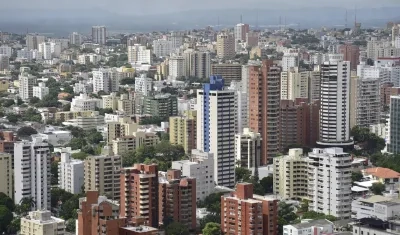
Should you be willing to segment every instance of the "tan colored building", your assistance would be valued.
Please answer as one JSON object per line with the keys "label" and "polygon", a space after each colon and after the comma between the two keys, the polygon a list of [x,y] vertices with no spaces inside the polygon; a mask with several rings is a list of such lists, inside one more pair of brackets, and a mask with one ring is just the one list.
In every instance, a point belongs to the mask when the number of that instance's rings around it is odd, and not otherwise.
{"label": "tan colored building", "polygon": [[310,71],[302,71],[297,67],[291,67],[286,71],[282,71],[281,74],[281,99],[288,100],[294,100],[297,98],[302,98],[307,99],[309,94],[309,85]]}
{"label": "tan colored building", "polygon": [[217,56],[222,59],[233,59],[235,56],[236,55],[235,50],[235,39],[233,35],[228,33],[222,33],[218,35],[217,36]]}
{"label": "tan colored building", "polygon": [[80,199],[79,203],[78,218],[77,235],[115,235],[119,234],[119,229],[126,226],[125,218],[119,216],[119,206],[116,201],[112,201],[108,199],[104,196],[100,196],[99,192],[95,191],[86,191],[86,197]]}
{"label": "tan colored building", "polygon": [[0,192],[1,192],[12,198],[14,197],[14,192],[13,187],[14,183],[13,176],[13,158],[11,154],[5,153],[0,153]]}
{"label": "tan colored building", "polygon": [[274,171],[273,176],[273,190],[274,194],[279,195],[286,199],[295,200],[301,200],[307,197],[308,175],[308,165],[306,157],[303,156],[303,151],[301,148],[289,149],[289,154],[284,156],[280,156],[273,159],[273,167]]}
{"label": "tan colored building", "polygon": [[20,234],[23,235],[65,235],[65,221],[61,219],[51,216],[51,211],[32,211],[26,216],[21,218],[21,227]]}
{"label": "tan colored building", "polygon": [[170,217],[175,221],[185,225],[188,229],[192,230],[196,230],[196,178],[182,177],[180,170],[168,170],[167,172],[159,173],[159,218],[160,224],[166,218]]}
{"label": "tan colored building", "polygon": [[120,118],[119,118],[118,122],[107,122],[107,142],[110,143],[114,140],[121,137],[133,135],[132,134],[137,131],[138,125],[138,124],[133,122],[130,117],[122,117]]}
{"label": "tan colored building", "polygon": [[119,190],[120,186],[119,175],[121,167],[121,157],[117,155],[113,156],[105,155],[101,155],[99,156],[89,156],[85,159],[84,164],[84,179],[85,191],[98,191],[101,195],[105,195],[113,200],[119,200],[120,196],[120,192]]}
{"label": "tan colored building", "polygon": [[67,121],[72,119],[76,119],[79,117],[92,117],[93,115],[97,115],[100,113],[97,111],[67,111],[65,112],[56,112],[54,115],[54,120],[57,122],[62,122]]}
{"label": "tan colored building", "polygon": [[139,219],[143,219],[148,226],[157,227],[159,226],[159,204],[158,169],[156,165],[135,164],[133,167],[123,168],[120,174],[120,190],[121,194],[120,205],[120,217],[126,217],[128,224],[132,224]]}
{"label": "tan colored building", "polygon": [[131,135],[123,136],[112,140],[111,144],[113,152],[118,155],[122,155],[122,154],[127,152],[134,151],[138,148],[143,145],[148,146],[152,146],[156,145],[160,142],[160,138],[159,137],[156,133],[152,132],[136,132]]}
{"label": "tan colored building", "polygon": [[9,81],[7,80],[0,80],[0,91],[3,92],[8,90],[9,86]]}
{"label": "tan colored building", "polygon": [[113,110],[117,110],[118,106],[118,101],[119,97],[117,97],[116,93],[111,93],[110,95],[106,95],[102,96],[102,108],[109,108]]}
{"label": "tan colored building", "polygon": [[192,149],[196,149],[197,139],[197,110],[190,110],[185,112],[184,116],[177,116],[169,118],[169,127],[170,143],[176,145],[180,145],[184,148],[186,153],[189,154],[191,153]]}
{"label": "tan colored building", "polygon": [[214,75],[220,75],[224,78],[225,85],[229,85],[232,81],[241,81],[242,75],[242,65],[240,64],[212,64],[211,67],[211,74]]}
{"label": "tan colored building", "polygon": [[118,99],[118,106],[117,104],[118,110],[118,111],[122,112],[126,115],[130,115],[134,114],[134,101],[130,99],[129,98],[127,94],[123,94],[120,97],[119,101]]}
{"label": "tan colored building", "polygon": [[238,183],[236,186],[236,191],[231,193],[230,195],[225,195],[221,197],[221,227],[222,233],[228,235],[251,234],[274,235],[278,235],[278,200],[257,195],[253,195],[253,185],[249,183]]}

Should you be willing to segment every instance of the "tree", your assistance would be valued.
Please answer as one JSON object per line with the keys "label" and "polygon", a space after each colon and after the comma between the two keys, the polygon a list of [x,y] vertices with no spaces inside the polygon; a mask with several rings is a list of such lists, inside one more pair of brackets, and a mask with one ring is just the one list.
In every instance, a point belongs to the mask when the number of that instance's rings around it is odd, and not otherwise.
{"label": "tree", "polygon": [[265,193],[272,193],[273,191],[273,178],[272,176],[268,176],[261,179],[260,183],[263,188]]}
{"label": "tree", "polygon": [[9,107],[15,104],[14,100],[12,99],[7,99],[3,101],[2,104],[4,107]]}
{"label": "tree", "polygon": [[103,137],[101,133],[96,131],[95,129],[94,131],[90,132],[91,133],[87,135],[87,139],[88,143],[93,144],[99,144],[102,140],[103,142]]}
{"label": "tree", "polygon": [[291,223],[297,219],[297,215],[294,213],[294,209],[293,206],[284,202],[280,202],[278,206],[279,207],[278,212],[278,222],[279,234],[282,234],[283,228],[283,226]]}
{"label": "tree", "polygon": [[71,233],[75,233],[76,229],[76,220],[74,219],[68,219],[66,222],[66,231]]}
{"label": "tree", "polygon": [[122,154],[122,166],[125,167],[129,167],[133,166],[133,164],[137,162],[136,159],[136,152],[134,151],[130,152],[127,152]]}
{"label": "tree", "polygon": [[251,171],[249,169],[242,167],[237,167],[236,166],[235,171],[236,182],[240,182],[241,181],[246,182],[250,180],[251,175]]}
{"label": "tree", "polygon": [[73,153],[71,156],[72,158],[81,160],[85,160],[88,155],[86,152],[81,152],[77,153]]}
{"label": "tree", "polygon": [[69,146],[74,150],[81,149],[85,146],[87,145],[87,143],[85,139],[83,138],[73,138],[68,145]]}
{"label": "tree", "polygon": [[362,175],[361,171],[355,171],[357,172],[352,172],[351,179],[352,177],[352,182],[360,181],[363,177],[363,173]]}
{"label": "tree", "polygon": [[7,229],[7,233],[10,234],[18,234],[16,233],[20,230],[21,224],[21,219],[19,217],[15,217],[12,221],[8,226]]}
{"label": "tree", "polygon": [[61,217],[66,220],[73,218],[73,219],[77,219],[77,208],[79,208],[79,199],[80,195],[74,194],[73,196],[61,205],[60,216]]}
{"label": "tree", "polygon": [[202,231],[203,235],[221,235],[222,233],[221,234],[221,229],[220,224],[212,222],[208,222],[210,223],[207,223],[205,227]]}
{"label": "tree", "polygon": [[385,185],[381,183],[373,183],[370,189],[372,193],[373,192],[376,195],[382,195],[382,194],[385,190]]}
{"label": "tree", "polygon": [[301,202],[299,210],[302,212],[308,212],[309,208],[309,201],[307,199],[303,199]]}
{"label": "tree", "polygon": [[165,230],[166,234],[167,235],[188,235],[190,234],[188,228],[184,225],[178,222],[172,222],[171,224],[167,226]]}
{"label": "tree", "polygon": [[31,104],[35,104],[41,101],[40,100],[38,97],[32,97],[31,99],[30,97],[29,103]]}
{"label": "tree", "polygon": [[96,108],[96,111],[99,111],[99,115],[104,116],[106,114],[108,114],[113,113],[113,109],[111,108],[104,108],[106,109],[100,108]]}
{"label": "tree", "polygon": [[0,233],[2,234],[6,232],[8,227],[11,223],[13,219],[13,215],[11,211],[5,206],[4,205],[0,205]]}
{"label": "tree", "polygon": [[71,107],[71,104],[68,104],[64,105],[62,109],[64,110],[62,111],[70,111]]}
{"label": "tree", "polygon": [[57,185],[58,183],[58,162],[52,162],[51,165],[51,184],[53,185]]}
{"label": "tree", "polygon": [[20,137],[28,137],[34,134],[37,134],[37,131],[33,128],[29,126],[24,126],[20,128],[19,128],[17,132],[17,136]]}
{"label": "tree", "polygon": [[201,219],[200,222],[200,229],[203,230],[209,222],[210,223],[215,223],[220,224],[221,220],[221,216],[219,214],[217,215],[213,213],[209,214],[208,214]]}
{"label": "tree", "polygon": [[13,212],[15,208],[14,201],[8,196],[4,193],[2,192],[0,192],[0,205],[6,206],[11,212]]}
{"label": "tree", "polygon": [[133,78],[125,77],[127,78],[122,78],[120,81],[120,85],[134,85],[135,83],[135,79]]}
{"label": "tree", "polygon": [[22,121],[41,122],[42,121],[42,117],[40,113],[34,109],[32,108],[28,108],[30,109],[27,109],[22,117]]}
{"label": "tree", "polygon": [[18,116],[14,114],[8,114],[6,117],[9,122],[12,123],[17,123],[18,121]]}

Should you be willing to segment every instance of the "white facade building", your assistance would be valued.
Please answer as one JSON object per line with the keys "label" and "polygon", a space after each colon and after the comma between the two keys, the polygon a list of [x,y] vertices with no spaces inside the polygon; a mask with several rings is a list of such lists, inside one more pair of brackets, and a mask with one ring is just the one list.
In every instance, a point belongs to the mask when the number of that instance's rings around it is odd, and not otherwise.
{"label": "white facade building", "polygon": [[93,91],[94,93],[98,93],[99,91],[103,91],[107,93],[111,92],[110,91],[111,77],[111,73],[106,69],[100,69],[96,71],[91,72],[93,73]]}
{"label": "white facade building", "polygon": [[80,94],[80,95],[73,98],[71,104],[71,111],[88,111],[93,110],[93,112],[96,108],[101,108],[102,106],[102,100],[100,99],[92,98],[90,97],[86,94]]}
{"label": "white facade building", "polygon": [[51,201],[50,193],[51,185],[50,181],[51,179],[51,165],[50,167],[51,156],[48,143],[43,142],[40,137],[33,135],[32,137],[32,141],[28,141],[16,142],[14,145],[14,185],[15,191],[14,200],[16,204],[20,203],[21,199],[24,198],[32,197],[36,204],[31,208],[34,210],[50,209],[51,207],[50,201]]}
{"label": "white facade building", "polygon": [[183,176],[192,177],[196,178],[196,195],[197,201],[206,199],[204,198],[214,192],[214,187],[215,189],[216,183],[213,179],[214,175],[214,161],[212,153],[208,153],[195,149],[192,150],[191,160],[187,160],[175,161],[172,162],[172,169],[181,170]]}
{"label": "white facade building", "polygon": [[97,64],[102,60],[102,56],[97,54],[91,53],[87,53],[89,54],[82,54],[78,56],[78,63],[81,64],[87,64],[91,63],[93,64]]}
{"label": "white facade building", "polygon": [[58,130],[52,130],[50,131],[46,131],[43,133],[38,134],[43,140],[52,145],[55,147],[63,146],[67,144],[71,141],[73,137],[70,131]]}
{"label": "white facade building", "polygon": [[71,34],[70,35],[69,43],[72,45],[80,46],[83,42],[83,38],[82,35],[76,32],[74,32]]}
{"label": "white facade building", "polygon": [[93,92],[93,84],[85,81],[79,81],[79,82],[74,84],[74,88],[73,89],[75,94],[84,93],[89,94]]}
{"label": "white facade building", "polygon": [[84,183],[84,162],[80,160],[72,159],[70,152],[61,152],[61,161],[59,162],[58,169],[59,174],[58,175],[58,179],[59,187],[64,190],[73,194],[77,194],[81,193],[81,190]]}
{"label": "white facade building", "polygon": [[158,57],[164,57],[169,56],[172,51],[172,42],[168,40],[164,39],[158,39],[153,41],[153,50],[154,54]]}
{"label": "white facade building", "polygon": [[84,130],[87,130],[96,129],[104,125],[105,123],[104,116],[96,115],[98,114],[93,114],[92,116],[86,117],[79,117],[75,119],[72,119],[62,123],[64,125],[69,126],[73,126],[81,128]]}
{"label": "white facade building", "polygon": [[322,149],[314,148],[313,151],[308,154],[308,174],[309,178],[308,183],[308,196],[310,200],[309,206],[309,210],[328,215],[331,215],[340,219],[349,219],[351,215],[351,201],[352,203],[351,188],[352,185],[351,180],[351,168],[352,158],[350,154],[343,152],[343,148],[330,148]]}
{"label": "white facade building", "polygon": [[9,57],[13,56],[12,55],[12,48],[6,45],[2,45],[1,47],[0,45],[0,55],[5,55]]}
{"label": "white facade building", "polygon": [[299,59],[299,54],[297,53],[287,53],[283,55],[282,60],[282,70],[283,72],[287,71],[292,67],[298,67]]}
{"label": "white facade building", "polygon": [[148,96],[153,89],[153,82],[152,78],[149,78],[144,74],[143,73],[140,77],[136,77],[135,80],[135,92],[139,92],[145,96]]}
{"label": "white facade building", "polygon": [[309,88],[309,79],[311,75],[311,71],[299,71],[299,67],[291,67],[286,71],[281,72],[281,99],[286,100],[294,100],[297,98],[308,98]]}
{"label": "white facade building", "polygon": [[51,44],[52,43],[47,42],[43,42],[38,45],[38,51],[42,53],[44,61],[45,60],[50,60],[52,59]]}
{"label": "white facade building", "polygon": [[186,71],[185,65],[185,61],[183,56],[174,56],[169,59],[169,79],[173,81],[174,81],[178,78],[180,78],[188,75],[184,72]]}
{"label": "white facade building", "polygon": [[385,221],[387,221],[394,217],[400,216],[400,203],[397,199],[393,199],[383,196],[379,195],[375,195],[367,198],[362,197],[357,199],[352,202],[352,208],[351,206],[352,214],[352,219],[372,218],[376,218]]}
{"label": "white facade building", "polygon": [[237,166],[247,168],[253,172],[255,168],[261,165],[261,142],[262,138],[260,133],[253,132],[248,128],[244,128],[242,134],[235,134],[235,161]]}
{"label": "white facade building", "polygon": [[48,210],[39,210],[37,211],[32,211],[26,216],[21,218],[20,234],[27,235],[27,234],[38,235],[64,235],[66,228],[64,220],[56,217],[51,216],[51,212]]}
{"label": "white facade building", "polygon": [[320,111],[320,135],[319,140],[317,143],[323,146],[340,146],[351,145],[354,143],[350,139],[350,114],[349,110],[350,102],[350,61],[343,61],[343,55],[331,54],[329,62],[324,62],[321,66],[321,89],[320,98],[321,102]]}
{"label": "white facade building", "polygon": [[244,128],[248,127],[249,122],[248,117],[249,103],[249,97],[247,91],[245,93],[245,88],[243,88],[247,85],[243,85],[243,81],[237,82],[239,81],[232,81],[228,89],[236,92],[237,100],[237,126],[236,133],[242,133]]}
{"label": "white facade building", "polygon": [[128,46],[127,50],[128,54],[128,61],[129,63],[138,64],[151,64],[152,62],[152,51],[151,49],[147,49],[146,46],[141,46],[140,44],[136,44],[132,46]]}
{"label": "white facade building", "polygon": [[49,94],[49,88],[45,86],[47,85],[46,84],[42,82],[37,85],[39,86],[34,86],[33,89],[33,97],[36,97],[40,99],[41,100],[46,96]]}
{"label": "white facade building", "polygon": [[19,75],[19,84],[20,82],[19,89],[19,96],[22,100],[26,101],[33,97],[33,86],[35,85],[36,81],[36,77],[31,75],[27,73],[21,73],[23,74]]}
{"label": "white facade building", "polygon": [[331,222],[325,219],[320,219],[322,220],[313,220],[292,225],[284,225],[283,228],[283,234],[286,235],[314,235],[333,234],[334,232],[334,224]]}

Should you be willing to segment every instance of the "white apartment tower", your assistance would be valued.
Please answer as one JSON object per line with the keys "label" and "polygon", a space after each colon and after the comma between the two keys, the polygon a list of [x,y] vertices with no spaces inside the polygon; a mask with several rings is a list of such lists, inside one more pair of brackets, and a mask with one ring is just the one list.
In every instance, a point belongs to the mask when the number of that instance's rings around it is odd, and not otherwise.
{"label": "white apartment tower", "polygon": [[310,71],[301,71],[300,72],[299,67],[291,67],[286,71],[281,72],[281,99],[286,100],[294,100],[297,98],[308,98],[309,92],[309,85]]}
{"label": "white apartment tower", "polygon": [[210,76],[210,84],[204,84],[202,89],[197,90],[197,149],[206,152],[214,153],[214,180],[218,185],[232,187],[235,185],[235,155],[233,147],[234,146],[236,125],[236,95],[235,91],[227,90],[223,90],[224,82],[221,76]]}
{"label": "white apartment tower", "polygon": [[38,49],[38,45],[41,43],[45,42],[45,36],[40,35],[36,34],[27,34],[26,37],[26,45],[28,50],[33,50]]}
{"label": "white apartment tower", "polygon": [[146,77],[146,74],[143,74],[139,76],[141,77],[136,77],[135,80],[135,92],[139,92],[145,96],[151,95],[150,94],[153,89],[153,82],[152,78],[150,78]]}
{"label": "white apartment tower", "polygon": [[186,76],[187,74],[186,75],[185,61],[183,56],[174,56],[169,58],[169,79],[173,81],[174,81],[178,78],[180,78]]}
{"label": "white apartment tower", "polygon": [[331,215],[339,219],[349,219],[351,215],[351,205],[352,201],[351,190],[352,185],[351,178],[352,167],[351,169],[352,158],[350,154],[343,152],[343,148],[329,148],[323,149],[315,148],[308,154],[308,174],[309,178],[308,183],[309,210],[328,215]]}
{"label": "white apartment tower", "polygon": [[128,61],[129,63],[138,64],[151,64],[152,62],[152,51],[151,49],[147,49],[146,46],[142,46],[139,44],[135,44],[131,46],[128,46],[127,50],[128,54]]}
{"label": "white apartment tower", "polygon": [[51,199],[50,195],[51,183],[51,169],[50,165],[51,157],[50,151],[48,143],[43,142],[42,138],[36,136],[32,136],[32,141],[28,141],[16,142],[14,145],[14,184],[15,192],[14,199],[16,204],[20,203],[22,198],[28,198],[32,197],[35,203],[31,210],[51,209],[50,203]]}
{"label": "white apartment tower", "polygon": [[108,70],[101,69],[99,70],[91,72],[93,73],[93,91],[94,93],[98,93],[99,91],[103,91],[107,93],[111,92],[110,91],[110,79],[111,81],[110,75],[111,75]]}
{"label": "white apartment tower", "polygon": [[41,54],[42,53],[44,61],[45,60],[50,60],[52,59],[51,46],[50,42],[43,42],[38,45],[38,50]]}
{"label": "white apartment tower", "polygon": [[58,169],[59,174],[58,175],[58,179],[59,187],[64,190],[73,194],[77,194],[81,193],[81,190],[84,183],[84,162],[80,160],[72,159],[70,152],[61,152],[61,162],[59,162]]}
{"label": "white apartment tower", "polygon": [[33,87],[36,83],[36,77],[31,75],[27,73],[23,73],[19,75],[19,84],[20,82],[19,91],[19,95],[22,100],[26,101],[33,97]]}
{"label": "white apartment tower", "polygon": [[168,40],[164,39],[158,39],[153,41],[153,50],[154,54],[158,57],[164,57],[169,56],[173,49],[172,46],[172,42]]}
{"label": "white apartment tower", "polygon": [[74,45],[79,46],[83,43],[83,39],[82,35],[76,32],[72,32],[74,33],[70,34],[70,38],[69,41],[71,45]]}
{"label": "white apartment tower", "polygon": [[34,86],[33,89],[33,97],[36,97],[40,99],[41,100],[46,96],[49,94],[49,88],[45,86],[47,85],[46,84],[42,82],[37,85],[39,86]]}
{"label": "white apartment tower", "polygon": [[320,111],[320,134],[319,141],[316,143],[322,146],[350,146],[354,143],[350,139],[350,115],[349,111],[350,103],[350,61],[343,61],[343,55],[335,54],[331,54],[329,62],[324,62],[321,66],[321,92],[320,98],[321,102]]}
{"label": "white apartment tower", "polygon": [[261,166],[261,143],[262,139],[260,133],[253,132],[248,128],[244,128],[243,133],[235,135],[235,159],[237,167],[242,167],[247,168],[253,172],[254,172],[255,168]]}
{"label": "white apartment tower", "polygon": [[50,210],[40,210],[36,211],[32,211],[26,216],[21,218],[21,234],[45,235],[64,235],[66,227],[64,220],[56,217],[51,216]]}
{"label": "white apartment tower", "polygon": [[106,27],[104,26],[93,26],[92,29],[92,42],[97,44],[104,45],[106,44],[106,35],[107,37]]}
{"label": "white apartment tower", "polygon": [[234,28],[234,32],[235,46],[235,50],[236,52],[239,50],[238,45],[241,41],[242,42],[246,41],[246,36],[248,32],[249,34],[249,25],[247,24],[239,23],[241,24],[237,24]]}
{"label": "white apartment tower", "polygon": [[294,67],[298,67],[299,59],[299,54],[297,53],[285,53],[282,58],[282,70],[283,72],[287,71],[291,68]]}

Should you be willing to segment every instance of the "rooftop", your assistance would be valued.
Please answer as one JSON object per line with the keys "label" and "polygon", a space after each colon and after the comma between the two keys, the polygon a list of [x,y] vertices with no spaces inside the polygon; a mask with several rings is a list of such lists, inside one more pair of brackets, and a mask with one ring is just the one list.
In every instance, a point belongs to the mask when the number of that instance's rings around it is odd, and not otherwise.
{"label": "rooftop", "polygon": [[383,179],[390,178],[398,178],[400,177],[400,173],[397,172],[393,170],[386,168],[378,167],[374,167],[376,168],[369,168],[364,170],[363,173],[366,175],[372,175],[379,178],[385,178]]}
{"label": "rooftop", "polygon": [[333,223],[330,221],[325,219],[322,219],[318,220],[313,220],[306,222],[298,224],[291,225],[294,227],[298,229],[302,229],[312,227],[324,226],[331,225],[333,226]]}
{"label": "rooftop", "polygon": [[146,226],[139,226],[135,227],[122,227],[122,229],[123,229],[136,232],[137,233],[144,233],[154,231],[158,231],[158,229],[152,227]]}

